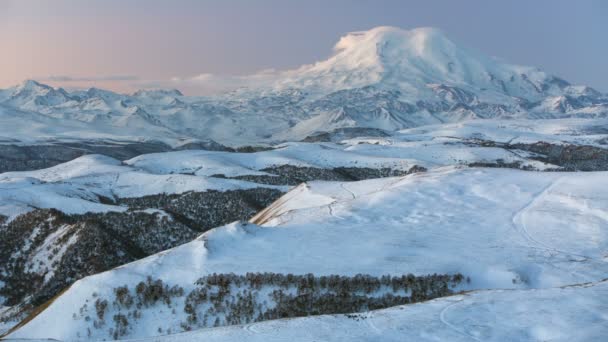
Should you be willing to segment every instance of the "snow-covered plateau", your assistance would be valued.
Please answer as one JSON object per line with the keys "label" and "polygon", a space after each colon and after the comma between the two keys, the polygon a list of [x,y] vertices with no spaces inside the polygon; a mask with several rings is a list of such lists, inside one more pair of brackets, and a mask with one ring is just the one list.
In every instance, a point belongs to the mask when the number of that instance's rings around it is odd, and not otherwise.
{"label": "snow-covered plateau", "polygon": [[[70,91],[31,81],[0,91],[0,337],[10,341],[77,341],[100,340],[170,341],[602,341],[608,334],[608,96],[588,87],[574,85],[535,68],[511,65],[455,44],[438,30],[380,27],[343,36],[328,59],[301,68],[237,77],[240,89],[213,96],[186,96],[176,90],[144,90],[128,95],[94,88]],[[203,78],[214,83],[216,75]]]}

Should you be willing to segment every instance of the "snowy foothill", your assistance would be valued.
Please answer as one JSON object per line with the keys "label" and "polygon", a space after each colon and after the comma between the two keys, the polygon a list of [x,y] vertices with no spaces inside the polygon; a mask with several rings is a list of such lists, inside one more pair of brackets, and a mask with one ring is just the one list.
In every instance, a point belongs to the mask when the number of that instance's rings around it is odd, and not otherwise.
{"label": "snowy foothill", "polygon": [[525,290],[494,290],[476,291],[421,303],[358,314],[318,316],[262,322],[247,325],[205,329],[173,335],[136,339],[130,341],[182,342],[195,340],[214,341],[360,341],[497,341],[597,341],[608,334],[608,318],[605,313],[608,309],[608,282],[603,282],[560,288]]}
{"label": "snowy foothill", "polygon": [[568,119],[564,120],[516,120],[512,121],[498,120],[472,121],[455,124],[426,126],[390,133],[383,137],[365,137],[347,138],[336,143],[326,142],[311,143],[295,142],[276,145],[270,150],[250,153],[192,150],[145,154],[122,162],[102,155],[85,155],[74,160],[45,169],[30,171],[0,173],[0,214],[11,217],[34,208],[55,208],[69,213],[99,212],[124,209],[116,206],[99,203],[99,196],[110,198],[137,197],[165,193],[170,194],[192,191],[244,189],[260,186],[271,187],[235,179],[216,178],[255,175],[273,176],[264,169],[287,165],[322,169],[343,168],[386,168],[405,171],[417,165],[428,169],[450,165],[468,165],[474,163],[518,163],[522,166],[540,170],[560,168],[540,161],[531,153],[494,146],[481,145],[474,142],[519,143],[549,142],[555,144],[585,144],[600,146],[597,142],[608,136],[593,130],[608,124],[601,120]]}
{"label": "snowy foothill", "polygon": [[[74,160],[45,169],[30,171],[0,173],[0,214],[12,217],[35,208],[55,208],[68,213],[99,212],[124,209],[117,206],[99,203],[99,196],[114,198],[137,197],[164,193],[171,194],[193,191],[246,189],[259,186],[270,187],[236,179],[216,178],[255,175],[273,176],[264,169],[287,165],[322,169],[343,168],[354,168],[389,169],[406,171],[415,166],[420,166],[428,169],[450,165],[468,165],[474,163],[518,163],[522,166],[540,170],[560,167],[536,160],[533,154],[523,151],[509,150],[496,146],[483,146],[470,143],[477,141],[520,143],[549,142],[557,144],[572,143],[590,143],[604,138],[605,134],[585,133],[589,124],[584,120],[571,119],[561,123],[552,121],[546,127],[541,121],[474,121],[456,124],[423,127],[391,133],[385,137],[362,137],[346,139],[336,143],[286,143],[275,146],[270,150],[251,153],[193,150],[145,154],[123,162],[103,155],[85,155]],[[602,120],[595,120],[594,128],[603,125]]]}
{"label": "snowy foothill", "polygon": [[254,153],[233,153],[210,151],[182,151],[142,155],[126,161],[126,164],[155,173],[188,173],[207,176],[220,174],[230,177],[244,175],[259,175],[264,173],[258,170],[283,165],[323,168],[348,167],[391,168],[406,170],[416,165],[428,168],[457,164],[466,165],[477,162],[493,162],[501,160],[507,163],[515,162],[538,169],[557,168],[558,166],[544,163],[533,159],[524,151],[510,151],[500,147],[475,145],[476,142],[517,143],[530,143],[545,142],[557,144],[584,144],[602,146],[599,141],[606,138],[608,134],[597,133],[591,129],[608,125],[607,121],[599,120],[570,119],[566,120],[480,120],[453,124],[425,126],[389,133],[384,137],[359,137],[342,140],[336,143],[286,143],[275,146],[272,150]]}
{"label": "snowy foothill", "polygon": [[[124,284],[133,286],[147,277],[158,278],[171,285],[179,285],[188,291],[200,276],[213,273],[268,272],[323,275],[388,274],[462,274],[471,278],[465,289],[510,289],[519,291],[490,291],[465,296],[460,310],[472,317],[455,315],[456,308],[442,315],[453,322],[444,327],[446,334],[458,335],[460,329],[474,336],[479,333],[508,334],[501,322],[486,322],[486,327],[478,327],[470,321],[483,319],[481,308],[509,315],[499,302],[515,298],[523,303],[518,310],[524,310],[536,300],[562,302],[575,306],[576,300],[560,297],[569,291],[578,296],[575,289],[559,290],[570,285],[599,282],[607,275],[608,226],[606,186],[606,173],[546,173],[501,169],[465,169],[448,167],[403,177],[347,183],[335,182],[314,182],[298,187],[271,206],[251,223],[236,223],[213,229],[192,242],[107,272],[85,278],[77,282],[35,318],[9,336],[13,338],[53,338],[72,341],[85,332],[91,323],[81,319],[72,320],[72,313],[93,294],[110,297],[115,287]],[[159,326],[164,330],[179,331],[178,323],[185,319],[184,313],[150,307],[142,310],[142,315],[125,337],[143,338],[157,335]],[[461,297],[455,297],[381,312],[387,321],[398,318],[401,312],[411,313],[438,312]],[[276,323],[267,326],[342,320],[357,327],[361,324],[346,318],[319,317]],[[596,312],[607,303],[592,290],[580,292],[584,299],[594,297]],[[538,317],[539,330],[526,332],[544,334],[543,324],[548,324],[553,306]],[[407,322],[412,334],[424,334],[426,326]],[[586,318],[575,319],[568,315],[563,324],[583,324]],[[104,331],[91,328],[97,339],[108,337]],[[228,330],[209,330],[209,334],[235,333]],[[526,324],[525,320],[515,320],[516,328]],[[561,221],[569,224],[555,224],[557,212]],[[602,331],[589,330],[590,337]],[[488,298],[495,294],[497,299],[493,302]]]}
{"label": "snowy foothill", "polygon": [[79,214],[89,212],[123,211],[128,208],[122,206],[102,203],[100,196],[111,199],[138,197],[159,194],[178,194],[191,191],[202,191],[213,190],[222,191],[262,187],[287,189],[288,188],[253,183],[245,181],[180,174],[159,174],[149,173],[123,164],[119,161],[112,158],[99,155],[87,155],[68,162],[46,169],[30,171],[0,173],[0,214],[11,218],[36,208],[54,208],[69,214]]}

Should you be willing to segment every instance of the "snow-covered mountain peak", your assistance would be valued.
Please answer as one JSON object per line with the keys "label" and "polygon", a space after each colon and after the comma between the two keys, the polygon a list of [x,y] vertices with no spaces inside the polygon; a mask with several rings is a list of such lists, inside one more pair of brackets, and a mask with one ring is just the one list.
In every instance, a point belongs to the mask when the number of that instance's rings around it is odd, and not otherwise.
{"label": "snow-covered mountain peak", "polygon": [[16,86],[16,91],[20,91],[38,89],[44,89],[48,90],[53,88],[49,86],[38,82],[34,80],[24,80],[22,83]]}
{"label": "snow-covered mountain peak", "polygon": [[23,106],[26,108],[33,108],[59,105],[71,100],[70,96],[63,88],[55,88],[38,82],[33,80],[26,80],[16,87],[12,88],[8,100],[16,105]]}
{"label": "snow-covered mountain peak", "polygon": [[[322,61],[286,71],[267,71],[252,75],[226,79],[237,88],[216,96],[198,97],[185,96],[177,90],[153,89],[140,90],[130,95],[94,88],[68,92],[29,80],[19,86],[0,91],[0,106],[7,108],[4,114],[12,120],[16,112],[27,112],[62,121],[52,125],[57,127],[86,125],[87,130],[114,132],[120,127],[126,136],[147,136],[157,138],[159,132],[190,139],[211,139],[230,146],[246,145],[259,142],[274,142],[305,138],[311,134],[347,127],[361,127],[394,130],[432,124],[491,118],[541,118],[608,117],[608,96],[585,86],[576,86],[533,67],[512,65],[462,46],[438,29],[432,28],[401,29],[395,27],[381,26],[369,30],[349,33],[338,40],[331,56]],[[200,82],[221,83],[222,77],[201,78]],[[12,136],[14,130],[10,129],[5,136]]]}
{"label": "snow-covered mountain peak", "polygon": [[334,51],[348,55],[361,57],[367,55],[376,59],[381,62],[392,62],[384,58],[383,54],[391,49],[399,48],[403,52],[422,56],[432,50],[439,51],[455,50],[455,45],[439,29],[428,27],[405,30],[399,28],[387,26],[380,26],[367,31],[352,32],[342,37],[334,47]]}
{"label": "snow-covered mountain peak", "polygon": [[14,87],[12,93],[12,97],[39,96],[43,96],[55,90],[55,89],[50,86],[38,82],[34,80],[25,80],[20,84]]}
{"label": "snow-covered mountain peak", "polygon": [[440,30],[433,28],[420,28],[409,30],[404,30],[393,27],[378,27],[367,31],[355,32],[342,37],[335,47],[337,54],[332,62],[347,64],[357,67],[364,65],[372,67],[381,72],[380,78],[384,81],[397,81],[406,77],[408,73],[410,77],[417,77],[424,83],[440,80],[451,79],[455,80],[458,73],[462,80],[462,60],[469,56],[444,35]]}
{"label": "snow-covered mountain peak", "polygon": [[316,92],[328,92],[370,86],[377,86],[390,89],[398,89],[419,99],[432,97],[432,93],[427,88],[427,84],[443,84],[477,92],[487,92],[489,97],[520,97],[532,101],[537,101],[543,96],[556,94],[569,86],[567,82],[547,74],[536,68],[508,64],[457,44],[446,36],[441,30],[434,28],[419,28],[406,30],[394,27],[382,26],[366,31],[352,32],[340,38],[334,48],[334,54],[328,59],[287,72],[274,84],[276,90],[286,87],[320,89]]}

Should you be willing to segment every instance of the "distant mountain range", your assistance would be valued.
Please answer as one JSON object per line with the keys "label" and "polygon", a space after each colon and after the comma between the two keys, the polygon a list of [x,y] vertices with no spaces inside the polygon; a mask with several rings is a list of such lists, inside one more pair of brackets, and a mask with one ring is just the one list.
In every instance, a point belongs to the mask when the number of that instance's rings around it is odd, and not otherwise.
{"label": "distant mountain range", "polygon": [[31,81],[0,91],[0,142],[26,142],[52,140],[106,139],[121,140],[159,140],[176,146],[194,140],[214,140],[226,145],[239,145],[300,139],[315,133],[346,127],[366,127],[394,130],[432,124],[489,118],[524,118],[606,117],[608,113],[608,96],[589,87],[572,85],[568,82],[534,68],[507,64],[457,45],[436,29],[428,28],[406,30],[390,27],[379,27],[367,31],[351,33],[341,38],[335,46],[333,55],[326,60],[292,70],[245,77],[247,87],[217,96],[203,97],[185,96],[177,90],[142,90],[130,95],[120,94],[96,88],[80,91],[68,91]]}

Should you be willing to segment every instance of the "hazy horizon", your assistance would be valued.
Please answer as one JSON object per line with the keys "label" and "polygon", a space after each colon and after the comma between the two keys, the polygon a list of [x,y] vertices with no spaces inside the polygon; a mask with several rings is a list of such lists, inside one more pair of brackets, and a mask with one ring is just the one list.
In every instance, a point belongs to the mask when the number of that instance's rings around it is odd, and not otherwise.
{"label": "hazy horizon", "polygon": [[140,88],[173,87],[191,94],[204,93],[205,89],[194,87],[191,79],[203,74],[244,75],[270,68],[282,70],[316,62],[330,55],[334,44],[346,33],[388,25],[408,29],[424,26],[437,27],[456,42],[514,64],[535,66],[574,83],[589,85],[601,91],[608,91],[608,79],[601,70],[608,70],[605,56],[608,52],[608,44],[600,44],[608,30],[608,3],[597,0],[571,2],[565,1],[512,1],[502,4],[479,1],[456,2],[438,1],[319,1],[194,1],[188,0],[170,1],[78,1],[0,0],[0,41],[4,42],[4,56],[0,76],[0,88],[6,88],[29,78],[57,86],[76,88],[96,86],[122,92],[130,92]]}

